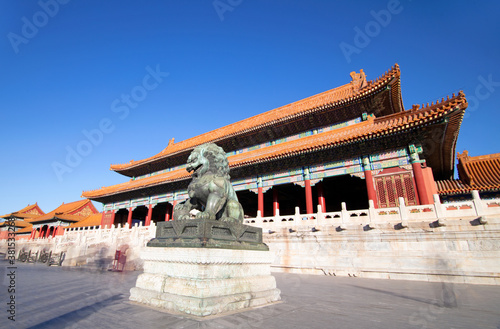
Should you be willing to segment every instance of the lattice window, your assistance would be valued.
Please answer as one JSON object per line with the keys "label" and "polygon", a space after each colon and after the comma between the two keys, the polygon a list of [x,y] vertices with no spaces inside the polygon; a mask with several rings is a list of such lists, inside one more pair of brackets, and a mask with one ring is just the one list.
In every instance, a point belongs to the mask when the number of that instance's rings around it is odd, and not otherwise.
{"label": "lattice window", "polygon": [[392,177],[394,177],[396,193],[397,193],[397,198],[401,197],[405,197],[405,193],[403,185],[403,175],[396,175]]}
{"label": "lattice window", "polygon": [[391,207],[395,207],[399,205],[398,197],[403,197],[405,201],[406,205],[416,205],[417,203],[415,189],[412,177],[410,173],[403,173],[401,174],[397,174],[375,178],[377,189],[378,204],[380,208]]}
{"label": "lattice window", "polygon": [[397,206],[397,202],[396,204],[397,198],[397,194],[394,187],[393,177],[391,176],[387,176],[389,177],[385,177],[386,185],[387,192],[388,198],[389,207],[393,207]]}
{"label": "lattice window", "polygon": [[383,178],[376,178],[376,182],[378,199],[379,207],[386,208],[384,207],[388,207],[387,203],[386,190]]}
{"label": "lattice window", "polygon": [[406,194],[405,200],[407,201],[407,205],[417,205],[415,190],[412,177],[411,174],[405,174],[403,175]]}

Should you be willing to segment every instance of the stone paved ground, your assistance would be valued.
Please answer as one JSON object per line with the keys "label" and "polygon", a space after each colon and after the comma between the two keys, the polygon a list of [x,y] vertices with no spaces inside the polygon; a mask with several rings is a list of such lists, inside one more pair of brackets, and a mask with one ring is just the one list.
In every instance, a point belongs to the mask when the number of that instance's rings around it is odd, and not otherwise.
{"label": "stone paved ground", "polygon": [[7,320],[8,283],[7,262],[0,262],[0,274],[4,279],[0,281],[0,301],[2,306],[0,324],[1,328],[181,328],[191,329],[200,328],[288,328],[466,328],[487,328],[500,329],[500,286],[489,286],[408,281],[383,280],[274,273],[282,293],[282,303],[203,321],[172,315],[128,302],[129,289],[134,286],[139,272],[117,273],[45,266],[40,264],[16,264],[16,323]]}

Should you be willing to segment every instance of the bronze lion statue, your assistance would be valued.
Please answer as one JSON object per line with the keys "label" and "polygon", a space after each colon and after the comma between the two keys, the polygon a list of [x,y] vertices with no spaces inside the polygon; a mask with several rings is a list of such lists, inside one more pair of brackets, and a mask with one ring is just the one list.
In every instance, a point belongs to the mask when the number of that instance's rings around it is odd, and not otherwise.
{"label": "bronze lion statue", "polygon": [[222,148],[213,143],[208,143],[196,147],[188,157],[186,170],[192,173],[192,180],[188,187],[188,194],[189,198],[185,201],[176,205],[174,209],[174,220],[184,220],[191,219],[193,214],[195,219],[212,220],[217,220],[242,223],[244,214],[243,209],[238,200],[235,190],[230,182],[229,167],[226,155]]}

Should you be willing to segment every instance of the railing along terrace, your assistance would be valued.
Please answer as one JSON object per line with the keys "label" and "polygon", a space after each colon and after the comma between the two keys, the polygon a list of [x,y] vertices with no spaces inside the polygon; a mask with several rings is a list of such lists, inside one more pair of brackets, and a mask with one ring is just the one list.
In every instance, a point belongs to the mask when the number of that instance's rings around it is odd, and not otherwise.
{"label": "railing along terrace", "polygon": [[[278,210],[276,216],[262,217],[259,211],[257,217],[244,219],[245,224],[264,228],[264,232],[274,229],[294,226],[306,228],[310,230],[316,226],[327,225],[335,225],[341,230],[346,229],[347,225],[362,225],[374,229],[377,225],[390,223],[397,224],[401,227],[407,227],[408,222],[420,222],[424,221],[435,222],[437,226],[443,225],[446,220],[477,217],[479,225],[487,222],[485,216],[500,216],[500,199],[481,199],[477,191],[473,191],[472,200],[446,203],[441,203],[438,195],[434,195],[434,203],[429,205],[406,206],[403,198],[399,198],[399,206],[388,208],[375,208],[373,203],[370,199],[368,209],[352,210],[347,210],[345,202],[341,204],[341,211],[331,212],[323,212],[320,205],[316,214],[301,214],[298,206],[294,215],[280,215]],[[142,244],[155,237],[156,225],[153,221],[150,226],[135,225],[131,228],[127,225],[112,225],[108,227],[97,226],[82,228],[72,228],[66,229],[64,235],[53,237],[46,239],[39,238],[25,241],[25,243],[58,244],[96,244],[100,242],[116,242],[123,239],[132,239]]]}
{"label": "railing along terrace", "polygon": [[438,195],[434,195],[434,203],[428,205],[406,206],[403,198],[399,198],[399,206],[387,208],[375,208],[373,203],[370,199],[368,209],[354,210],[347,210],[345,202],[341,202],[341,211],[333,212],[323,212],[321,206],[318,204],[318,212],[314,214],[301,214],[298,206],[295,210],[295,214],[291,215],[280,215],[278,210],[275,216],[262,217],[259,211],[256,218],[245,218],[244,223],[249,225],[261,227],[268,230],[293,226],[312,228],[316,226],[327,225],[336,225],[341,229],[345,229],[347,225],[366,225],[370,228],[374,228],[378,224],[384,224],[391,223],[398,224],[402,228],[407,227],[408,221],[419,222],[423,221],[436,222],[437,227],[443,224],[447,219],[469,218],[476,217],[481,225],[487,222],[485,216],[500,215],[500,199],[481,200],[478,191],[473,191],[472,196],[472,200],[447,203],[441,203]]}
{"label": "railing along terrace", "polygon": [[146,242],[155,236],[156,230],[156,225],[153,221],[150,226],[142,226],[140,223],[135,225],[130,228],[128,224],[123,225],[117,224],[109,227],[105,226],[81,227],[71,228],[66,229],[64,235],[48,238],[38,238],[26,241],[28,243],[49,243],[47,244],[54,243],[60,245],[75,243],[78,244],[97,244],[101,242],[115,242],[122,239],[139,239]]}

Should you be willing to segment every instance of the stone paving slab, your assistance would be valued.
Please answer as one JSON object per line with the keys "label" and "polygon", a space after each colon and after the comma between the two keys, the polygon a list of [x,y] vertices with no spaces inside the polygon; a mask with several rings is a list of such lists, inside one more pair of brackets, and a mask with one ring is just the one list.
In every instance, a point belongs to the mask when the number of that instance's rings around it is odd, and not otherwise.
{"label": "stone paving slab", "polygon": [[169,328],[176,329],[217,328],[221,329],[268,328],[462,328],[483,328],[500,329],[500,286],[496,286],[371,279],[274,273],[283,302],[269,306],[205,320],[201,320],[170,314],[129,302],[129,289],[135,286],[135,281],[140,272],[103,272],[63,267],[49,267],[39,264],[16,264],[15,289],[16,311],[15,322],[8,320],[7,303],[10,297],[7,262],[0,262],[0,301],[2,308],[0,324],[1,328]]}

